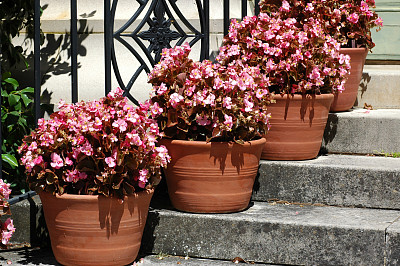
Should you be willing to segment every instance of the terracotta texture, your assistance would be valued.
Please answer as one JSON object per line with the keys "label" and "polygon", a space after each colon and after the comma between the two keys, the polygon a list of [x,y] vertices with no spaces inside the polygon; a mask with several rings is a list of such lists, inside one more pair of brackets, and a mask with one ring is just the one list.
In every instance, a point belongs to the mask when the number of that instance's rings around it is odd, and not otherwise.
{"label": "terracotta texture", "polygon": [[266,137],[267,141],[261,157],[262,159],[273,160],[303,160],[315,158],[319,152],[325,127],[329,113],[329,109],[334,97],[332,93],[314,96],[310,95],[284,95],[286,96],[277,95],[273,96],[277,103],[269,105],[268,110],[271,114],[270,122],[271,127]]}
{"label": "terracotta texture", "polygon": [[46,223],[49,231],[53,253],[57,261],[64,265],[125,265],[133,262],[137,256],[141,243],[142,236],[147,217],[148,210],[153,191],[145,191],[125,197],[123,204],[118,203],[118,199],[101,196],[79,195],[74,195],[66,194],[54,196],[49,193],[41,192],[40,197],[43,205]]}
{"label": "terracotta texture", "polygon": [[166,169],[164,169],[170,198],[173,205],[176,209],[188,212],[201,213],[225,213],[241,211],[248,207],[252,193],[254,181],[258,171],[260,156],[266,140],[262,138],[263,139],[247,142],[243,145],[225,142],[212,142],[173,140],[164,139],[160,142],[167,147],[172,159]]}
{"label": "terracotta texture", "polygon": [[340,52],[346,55],[350,55],[351,59],[350,63],[351,67],[350,74],[348,75],[348,79],[345,84],[345,90],[341,93],[335,93],[335,97],[330,109],[331,112],[346,111],[352,108],[356,100],[358,94],[358,90],[362,75],[365,62],[368,52],[367,48],[341,48]]}

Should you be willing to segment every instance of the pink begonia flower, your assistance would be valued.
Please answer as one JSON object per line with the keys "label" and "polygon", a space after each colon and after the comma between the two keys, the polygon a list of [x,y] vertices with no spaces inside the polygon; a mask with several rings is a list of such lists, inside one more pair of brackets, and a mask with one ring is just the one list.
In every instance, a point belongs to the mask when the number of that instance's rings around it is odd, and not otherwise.
{"label": "pink begonia flower", "polygon": [[92,145],[88,142],[87,142],[83,145],[82,145],[81,149],[80,149],[82,153],[83,153],[88,156],[92,156],[93,154],[93,150]]}
{"label": "pink begonia flower", "polygon": [[244,99],[245,107],[245,111],[247,112],[251,112],[253,110],[254,104],[251,100],[251,96],[249,96]]}
{"label": "pink begonia flower", "polygon": [[130,139],[130,143],[133,145],[140,146],[142,145],[142,141],[139,135],[135,133],[131,134],[133,133],[127,133],[127,137]]}
{"label": "pink begonia flower", "polygon": [[196,118],[196,121],[199,125],[204,126],[211,124],[211,122],[212,121],[208,120],[207,116],[203,115],[205,116],[201,116],[199,114]]}
{"label": "pink begonia flower", "polygon": [[355,24],[357,23],[359,18],[358,14],[354,13],[353,13],[346,19],[349,21],[354,24]]}
{"label": "pink begonia flower", "polygon": [[311,4],[313,3],[307,3],[307,5],[305,9],[307,11],[311,11],[311,13],[314,9],[313,5]]}
{"label": "pink begonia flower", "polygon": [[119,129],[120,132],[125,132],[127,128],[127,124],[126,121],[120,118],[118,120],[113,122],[112,126]]}
{"label": "pink begonia flower", "polygon": [[152,103],[154,104],[149,107],[151,108],[149,108],[152,114],[152,115],[157,116],[158,114],[162,114],[163,112],[163,107],[162,109],[156,101],[155,103]]}
{"label": "pink begonia flower", "polygon": [[2,230],[1,235],[2,233],[2,244],[5,245],[8,243],[13,233],[5,230]]}
{"label": "pink begonia flower", "polygon": [[148,180],[147,175],[148,177],[148,171],[147,169],[143,169],[139,171],[139,187],[144,188],[146,184],[146,183]]}
{"label": "pink begonia flower", "polygon": [[232,129],[233,124],[232,117],[226,114],[224,114],[225,121],[224,122],[224,123],[227,127],[229,131]]}
{"label": "pink begonia flower", "polygon": [[116,166],[115,159],[112,157],[107,157],[106,156],[105,161],[110,168],[112,168]]}
{"label": "pink begonia flower", "polygon": [[34,159],[33,163],[35,164],[33,165],[39,165],[44,162],[43,158],[40,154],[38,157]]}
{"label": "pink begonia flower", "polygon": [[7,219],[4,223],[5,228],[9,231],[10,231],[14,233],[16,228],[15,228],[13,224],[13,220],[11,218],[7,218]]}
{"label": "pink begonia flower", "polygon": [[159,95],[164,94],[167,90],[166,84],[162,82],[158,88],[157,90],[157,94]]}
{"label": "pink begonia flower", "polygon": [[1,231],[2,237],[2,244],[6,245],[9,241],[14,232],[15,232],[15,228],[13,224],[13,220],[9,218],[4,222],[3,226],[3,230]]}
{"label": "pink begonia flower", "polygon": [[66,164],[70,166],[73,165],[73,161],[68,157],[66,157],[65,161],[65,165]]}
{"label": "pink begonia flower", "polygon": [[280,8],[281,12],[283,9],[283,11],[287,11],[287,13],[290,9],[290,6],[288,2],[285,0],[283,1],[282,2],[282,7]]}
{"label": "pink begonia flower", "polygon": [[4,198],[8,200],[9,199],[9,195],[11,194],[10,184],[6,183],[0,178],[0,193],[2,194]]}
{"label": "pink begonia flower", "polygon": [[62,159],[58,154],[54,153],[53,154],[52,152],[51,157],[52,162],[50,164],[53,168],[58,169],[64,166],[64,163]]}
{"label": "pink begonia flower", "polygon": [[310,52],[308,51],[307,50],[304,54],[304,56],[308,57],[306,58],[311,58],[312,56]]}
{"label": "pink begonia flower", "polygon": [[37,147],[37,143],[34,141],[33,141],[28,148],[29,151],[36,151]]}
{"label": "pink begonia flower", "polygon": [[256,96],[259,100],[260,99],[265,95],[267,94],[267,90],[262,89],[258,89],[256,92]]}
{"label": "pink begonia flower", "polygon": [[361,5],[360,10],[364,12],[370,11],[369,10],[369,6],[368,5],[365,1],[361,1]]}
{"label": "pink begonia flower", "polygon": [[316,79],[315,80],[320,78],[320,72],[318,67],[314,67],[311,74],[308,76],[312,79]]}
{"label": "pink begonia flower", "polygon": [[[303,44],[307,42],[308,40],[307,33],[302,31],[297,34],[297,38],[300,44]],[[300,49],[296,50],[299,51],[300,51]]]}
{"label": "pink begonia flower", "polygon": [[224,98],[223,103],[223,107],[229,109],[233,108],[232,107],[232,101],[231,101],[232,99],[228,96]]}
{"label": "pink begonia flower", "polygon": [[179,102],[183,101],[185,99],[182,96],[177,93],[174,93],[170,96],[170,100],[169,101],[173,108],[176,108],[177,107]]}
{"label": "pink begonia flower", "polygon": [[168,154],[168,152],[167,148],[163,145],[159,146],[161,147],[156,147],[155,149],[162,163],[165,165],[169,162],[170,162],[171,158]]}
{"label": "pink begonia flower", "polygon": [[186,94],[189,98],[190,97],[192,96],[196,88],[196,87],[194,84],[192,87],[191,85],[188,89],[187,87]]}
{"label": "pink begonia flower", "polygon": [[192,70],[190,74],[190,78],[196,80],[198,80],[202,78],[201,73],[199,70],[199,69],[196,68]]}
{"label": "pink begonia flower", "polygon": [[383,27],[383,21],[381,17],[378,17],[375,21],[374,23],[378,26]]}
{"label": "pink begonia flower", "polygon": [[211,94],[208,95],[206,99],[204,99],[203,103],[204,105],[208,105],[215,106],[215,95],[211,93]]}

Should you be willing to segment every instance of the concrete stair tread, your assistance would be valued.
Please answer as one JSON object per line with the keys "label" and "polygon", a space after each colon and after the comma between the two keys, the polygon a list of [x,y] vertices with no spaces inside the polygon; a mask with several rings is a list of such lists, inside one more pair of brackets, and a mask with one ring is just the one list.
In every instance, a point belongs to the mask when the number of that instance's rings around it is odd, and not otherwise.
{"label": "concrete stair tread", "polygon": [[[37,248],[27,248],[23,249],[17,249],[4,251],[0,253],[0,265],[7,265],[7,261],[9,261],[13,264],[10,265],[38,265],[42,266],[53,265],[61,265],[56,260],[51,250],[45,248],[41,249]],[[231,265],[234,263],[231,261],[216,260],[196,258],[177,256],[173,256],[164,254],[162,255],[148,255],[142,258],[140,255],[137,260],[136,265],[188,265],[192,266],[203,265],[213,265],[217,266],[222,265]],[[268,265],[266,264],[256,264],[259,265]],[[267,264],[271,266],[271,264]]]}
{"label": "concrete stair tread", "polygon": [[400,250],[400,244],[397,240],[400,233],[400,211],[355,208],[306,206],[273,204],[262,202],[254,202],[251,207],[242,212],[229,214],[194,214],[165,209],[154,209],[150,211],[144,242],[151,246],[146,249],[156,254],[160,252],[177,255],[229,260],[235,257],[240,257],[246,260],[267,263],[298,265],[383,265],[384,261],[398,263],[396,256]]}
{"label": "concrete stair tread", "polygon": [[347,112],[331,113],[329,115],[322,143],[323,148],[332,153],[345,153],[368,154],[380,152],[384,151],[389,153],[400,152],[400,139],[395,132],[400,132],[400,109],[389,109],[367,110],[358,108]]}
{"label": "concrete stair tread", "polygon": [[373,208],[394,209],[400,209],[400,158],[369,156],[328,154],[312,160],[302,161],[272,161],[262,160],[260,164],[259,175],[257,178],[253,193],[253,200],[266,201],[270,199],[278,199],[292,202],[317,203],[340,206],[356,206]]}
{"label": "concrete stair tread", "polygon": [[262,160],[259,162],[263,165],[264,164],[271,164],[292,165],[296,165],[300,167],[306,167],[307,165],[316,166],[316,165],[328,167],[336,169],[338,168],[363,169],[369,169],[385,171],[400,171],[400,159],[398,158],[379,156],[348,155],[346,154],[343,155],[339,154],[327,154],[325,155],[321,155],[314,159],[301,161],[276,161]]}

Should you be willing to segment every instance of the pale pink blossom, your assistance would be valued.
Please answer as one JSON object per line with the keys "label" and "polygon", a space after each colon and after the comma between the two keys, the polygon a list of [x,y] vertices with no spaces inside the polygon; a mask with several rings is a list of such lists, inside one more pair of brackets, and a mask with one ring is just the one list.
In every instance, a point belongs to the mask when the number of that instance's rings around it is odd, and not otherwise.
{"label": "pale pink blossom", "polygon": [[51,157],[52,162],[50,164],[53,168],[58,169],[64,166],[64,164],[63,160],[58,154],[54,153],[53,154],[52,152]]}
{"label": "pale pink blossom", "polygon": [[356,24],[358,22],[359,18],[358,14],[357,13],[353,13],[346,19],[349,21],[354,24]]}

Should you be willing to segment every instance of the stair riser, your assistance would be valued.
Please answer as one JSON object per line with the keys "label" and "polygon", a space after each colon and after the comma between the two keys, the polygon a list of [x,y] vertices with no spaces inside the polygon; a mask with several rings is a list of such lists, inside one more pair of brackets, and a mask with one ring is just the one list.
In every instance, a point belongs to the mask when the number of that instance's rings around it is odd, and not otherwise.
{"label": "stair riser", "polygon": [[[259,172],[260,173],[254,189],[252,199],[258,201],[266,201],[270,199],[276,199],[304,203],[317,203],[340,206],[353,206],[374,208],[395,209],[400,209],[400,171],[385,169],[373,169],[354,167],[338,167],[333,165],[289,163],[282,163],[267,161],[262,161]],[[391,161],[395,162],[396,158]]]}
{"label": "stair riser", "polygon": [[329,115],[322,144],[322,148],[331,153],[345,153],[370,154],[384,151],[388,153],[400,152],[400,139],[396,133],[400,130],[400,109],[384,110],[375,110],[369,111],[360,109],[349,112],[337,113],[332,113]]}
{"label": "stair riser", "polygon": [[[219,216],[184,214],[170,211],[151,212],[149,216],[149,225],[145,230],[143,241],[146,245],[145,250],[156,254],[163,253],[184,256],[200,257],[229,260],[236,257],[240,257],[246,260],[259,262],[296,265],[384,265],[385,255],[389,249],[394,251],[398,249],[399,242],[388,243],[385,250],[385,228],[379,225],[374,228],[359,228],[343,224],[329,225],[318,221],[314,223],[312,218],[319,219],[313,215],[308,223],[302,218],[292,218],[297,215],[301,216],[303,211],[300,207],[289,210],[281,210],[289,217],[273,217],[274,215],[283,216],[272,211],[263,219],[259,219],[252,215],[237,215],[241,218],[236,219],[231,215],[224,217]],[[368,223],[369,218],[365,217],[364,223]],[[334,220],[336,215],[331,215]]]}

